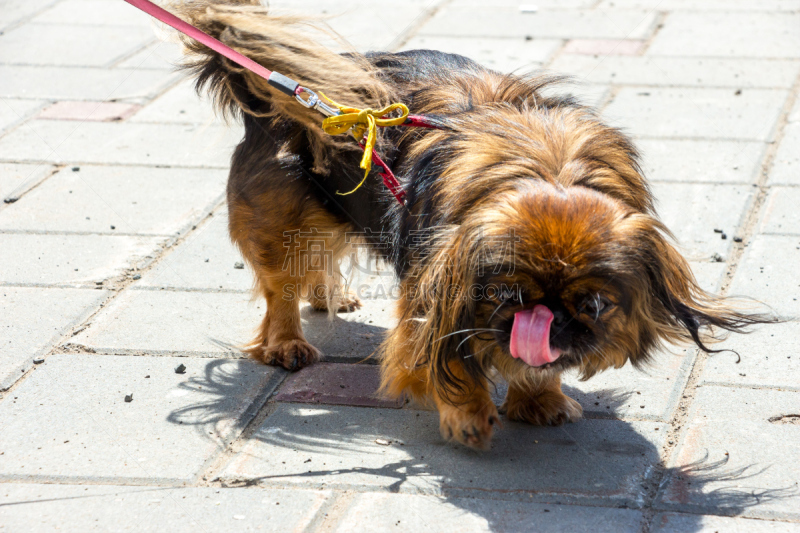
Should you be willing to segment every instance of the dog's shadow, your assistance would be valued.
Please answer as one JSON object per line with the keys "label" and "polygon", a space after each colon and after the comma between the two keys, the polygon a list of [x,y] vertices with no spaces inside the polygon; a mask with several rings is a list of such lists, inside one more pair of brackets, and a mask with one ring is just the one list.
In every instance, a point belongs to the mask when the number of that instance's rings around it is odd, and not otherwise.
{"label": "dog's shadow", "polygon": [[[597,521],[639,519],[636,513],[617,509],[649,506],[672,479],[703,493],[703,508],[727,515],[738,515],[751,506],[785,496],[781,490],[733,489],[743,479],[752,478],[747,485],[758,486],[756,465],[732,465],[708,459],[680,468],[665,468],[658,452],[667,430],[666,424],[627,422],[615,419],[586,419],[560,427],[543,428],[503,420],[503,427],[497,432],[490,451],[477,452],[440,440],[436,412],[410,408],[386,409],[276,402],[267,409],[268,417],[251,422],[266,400],[264,392],[243,417],[233,398],[241,397],[245,375],[253,372],[255,363],[246,360],[208,361],[204,374],[190,379],[185,388],[203,392],[204,400],[172,412],[167,419],[174,424],[190,425],[210,439],[220,428],[238,424],[232,435],[242,434],[245,445],[231,463],[217,474],[223,486],[247,486],[317,488],[435,495],[440,501],[439,512],[470,516],[488,523],[489,530],[519,529],[521,519],[538,531],[571,521],[568,505],[577,503],[607,508],[597,512]],[[700,518],[686,515],[682,530],[701,530]],[[519,512],[500,512],[493,500],[509,500]],[[604,393],[613,408],[625,402],[625,394]],[[719,481],[734,481],[725,488],[719,488]],[[702,491],[710,483],[713,490]]]}

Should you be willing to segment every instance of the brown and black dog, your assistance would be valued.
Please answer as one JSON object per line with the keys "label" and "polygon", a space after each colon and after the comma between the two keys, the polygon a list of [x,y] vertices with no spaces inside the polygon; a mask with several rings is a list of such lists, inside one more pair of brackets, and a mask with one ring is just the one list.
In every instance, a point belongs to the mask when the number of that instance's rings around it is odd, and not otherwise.
{"label": "brown and black dog", "polygon": [[[174,2],[173,8],[181,17],[250,58],[338,101],[354,107],[379,109],[392,102],[406,102],[412,113],[425,115],[438,129],[387,128],[379,132],[377,152],[393,167],[408,197],[404,206],[397,203],[374,171],[355,193],[341,196],[362,181],[361,152],[352,138],[328,136],[320,127],[320,116],[267,84],[264,80],[192,40],[185,41],[199,90],[208,89],[220,110],[242,117],[246,134],[233,156],[228,189],[231,237],[256,273],[257,291],[267,299],[267,311],[250,353],[260,361],[294,370],[316,362],[321,353],[303,338],[298,301],[304,295],[315,309],[347,313],[361,304],[342,290],[336,264],[348,248],[346,235],[358,234],[379,258],[392,265],[399,279],[398,326],[388,334],[381,348],[383,388],[392,395],[407,393],[436,403],[442,435],[473,447],[487,448],[499,413],[489,395],[487,374],[496,369],[510,384],[503,408],[508,418],[538,424],[558,424],[581,417],[581,406],[561,392],[560,373],[575,368],[586,378],[608,368],[642,364],[664,342],[689,340],[702,347],[722,330],[735,330],[772,318],[740,311],[738,305],[699,289],[688,264],[670,242],[669,232],[654,215],[652,195],[639,167],[637,152],[629,139],[570,98],[544,95],[550,77],[500,74],[461,56],[426,50],[396,53],[336,54],[307,35],[309,24],[301,18],[273,16],[255,0]],[[323,268],[302,268],[311,241],[321,244],[330,263]]]}

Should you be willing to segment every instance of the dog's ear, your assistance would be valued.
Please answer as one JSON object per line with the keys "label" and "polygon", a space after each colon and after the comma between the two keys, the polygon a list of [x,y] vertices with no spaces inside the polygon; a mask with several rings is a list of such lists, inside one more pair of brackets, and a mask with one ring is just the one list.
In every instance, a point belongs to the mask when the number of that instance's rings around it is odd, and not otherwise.
{"label": "dog's ear", "polygon": [[407,347],[415,352],[418,364],[423,363],[428,366],[431,380],[442,398],[455,404],[467,396],[477,387],[483,386],[486,370],[483,358],[475,356],[471,350],[470,336],[476,332],[475,326],[476,303],[469,290],[477,281],[472,260],[479,250],[480,239],[468,238],[460,228],[452,231],[439,233],[430,243],[426,251],[428,255],[404,281],[406,297],[405,313],[411,316],[401,316],[401,320],[418,317],[419,323],[411,337],[405,341],[412,344]]}
{"label": "dog's ear", "polygon": [[646,285],[647,295],[640,294],[640,345],[642,350],[632,362],[641,362],[647,358],[649,350],[663,341],[691,341],[708,353],[719,352],[708,347],[706,343],[718,341],[724,339],[724,331],[745,332],[747,327],[755,324],[777,322],[779,318],[759,310],[763,305],[757,302],[716,296],[704,290],[698,285],[688,263],[671,242],[672,236],[660,222],[648,215],[636,215],[632,217],[635,229],[633,235],[639,268],[645,272],[642,278]]}

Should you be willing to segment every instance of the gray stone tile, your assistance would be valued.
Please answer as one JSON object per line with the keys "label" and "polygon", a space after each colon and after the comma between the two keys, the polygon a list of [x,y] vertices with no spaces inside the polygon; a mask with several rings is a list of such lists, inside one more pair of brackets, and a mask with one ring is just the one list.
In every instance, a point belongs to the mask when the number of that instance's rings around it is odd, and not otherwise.
{"label": "gray stone tile", "polygon": [[31,23],[66,24],[80,26],[88,25],[93,26],[135,26],[151,29],[152,19],[147,15],[134,7],[121,2],[109,2],[105,0],[64,0],[31,19]]}
{"label": "gray stone tile", "polygon": [[115,68],[136,69],[157,69],[171,71],[175,70],[178,64],[182,61],[183,57],[179,44],[166,41],[160,41],[144,48],[117,64]]}
{"label": "gray stone tile", "polygon": [[[698,261],[709,261],[715,252],[727,258],[737,229],[753,196],[754,188],[743,185],[723,185],[676,183],[653,183],[652,187],[657,203],[657,210],[662,220],[675,235],[687,258]],[[713,231],[720,228],[728,238],[723,240],[720,234]]]}
{"label": "gray stone tile", "polygon": [[[334,406],[315,407],[281,403],[220,475],[224,483],[251,482],[267,485],[306,487],[380,489],[392,492],[441,494],[452,496],[502,494],[506,497],[528,498],[542,492],[549,501],[590,500],[602,499],[615,504],[639,500],[639,486],[649,465],[658,459],[657,449],[666,429],[664,425],[648,422],[627,423],[608,420],[585,420],[559,428],[540,428],[506,421],[495,437],[491,452],[480,453],[440,441],[436,413],[428,411],[376,409]],[[376,443],[376,439],[389,440],[389,445]]]}
{"label": "gray stone tile", "polygon": [[764,141],[771,139],[787,93],[783,90],[745,89],[738,95],[730,89],[684,88],[637,88],[627,87],[621,89],[604,111],[604,116],[614,124],[628,129],[636,136],[659,137],[694,137]]}
{"label": "gray stone tile", "polygon": [[710,531],[736,533],[795,533],[800,531],[800,524],[730,517],[671,513],[659,513],[655,518],[650,530],[654,533],[683,533],[691,531]]}
{"label": "gray stone tile", "polygon": [[129,233],[152,235],[173,235],[196,223],[220,201],[224,191],[227,174],[225,170],[80,165],[78,172],[68,166],[25,196],[23,200],[9,206],[0,213],[0,229],[70,232],[86,232],[116,234]]}
{"label": "gray stone tile", "polygon": [[608,85],[584,83],[580,81],[574,81],[572,82],[567,82],[552,86],[543,90],[543,94],[556,96],[571,95],[577,98],[580,103],[592,107],[599,108],[605,103],[610,92],[611,87]]}
{"label": "gray stone tile", "polygon": [[643,156],[643,166],[646,176],[652,181],[677,182],[711,182],[719,184],[737,183],[742,184],[754,183],[759,177],[761,162],[767,144],[759,142],[706,140],[660,139],[636,139],[636,143]]}
{"label": "gray stone tile", "polygon": [[670,475],[659,496],[658,508],[694,512],[734,514],[749,517],[772,518],[779,517],[797,519],[800,515],[800,495],[797,488],[800,470],[794,454],[788,453],[785,446],[800,439],[800,426],[790,418],[775,422],[775,417],[793,414],[796,418],[800,392],[709,386],[703,386],[698,389],[679,447],[671,460]]}
{"label": "gray stone tile", "polygon": [[787,11],[796,11],[800,6],[799,0],[771,0],[755,2],[751,0],[706,0],[701,3],[690,0],[604,0],[600,3],[600,7],[635,8],[648,8],[653,9],[657,8],[661,11]]}
{"label": "gray stone tile", "polygon": [[587,417],[608,417],[612,416],[624,419],[644,419],[658,421],[668,421],[684,387],[695,359],[696,349],[689,348],[682,350],[674,348],[668,351],[658,352],[651,363],[638,371],[629,364],[621,369],[610,369],[584,382],[579,381],[577,376],[570,374],[564,377],[564,392],[582,405]]}
{"label": "gray stone tile", "polygon": [[786,58],[796,57],[796,51],[800,45],[800,33],[795,30],[800,24],[800,13],[762,13],[682,12],[678,11],[669,15],[647,51],[647,55],[681,56],[742,57]]}
{"label": "gray stone tile", "polygon": [[773,185],[783,184],[790,185],[800,185],[800,117],[797,122],[791,122],[787,124],[784,131],[784,135],[781,141],[770,171],[768,184]]}
{"label": "gray stone tile", "polygon": [[457,36],[470,35],[476,38],[489,37],[524,37],[528,35],[537,38],[602,38],[635,39],[646,38],[652,30],[656,15],[653,11],[637,10],[544,10],[533,13],[521,13],[518,5],[513,7],[497,7],[490,10],[483,6],[447,6],[437,11],[434,17],[419,30],[418,35]]}
{"label": "gray stone tile", "polygon": [[[239,434],[255,413],[258,406],[274,387],[282,371],[245,360],[194,360],[178,357],[146,357],[57,354],[49,357],[25,382],[0,404],[0,418],[4,429],[0,438],[0,480],[76,482],[80,480],[177,483],[193,481],[202,473],[208,462]],[[174,368],[185,363],[185,373],[177,374]],[[132,395],[132,401],[125,402],[125,395]]]}
{"label": "gray stone tile", "polygon": [[3,8],[0,12],[0,30],[10,25],[31,17],[37,13],[56,3],[59,0],[5,0],[3,3]]}
{"label": "gray stone tile", "polygon": [[139,49],[154,39],[151,27],[80,26],[67,24],[61,25],[28,23],[8,31],[0,36],[0,63],[14,64],[68,66],[105,66],[122,57]]}
{"label": "gray stone tile", "polygon": [[791,122],[795,122],[800,121],[800,99],[797,99],[794,106],[792,111],[790,112],[789,121]]}
{"label": "gray stone tile", "polygon": [[555,39],[493,38],[474,39],[469,37],[454,37],[416,36],[410,40],[403,46],[403,50],[430,49],[462,55],[470,58],[489,68],[502,72],[527,71],[538,69],[552,57],[562,44],[561,40]]}
{"label": "gray stone tile", "polygon": [[302,491],[202,488],[182,488],[62,485],[7,483],[0,488],[0,520],[10,532],[24,531],[31,532],[57,531],[74,532],[97,532],[120,531],[194,533],[198,531],[231,531],[244,532],[267,531],[306,531],[324,504],[333,497],[329,491]]}
{"label": "gray stone tile", "polygon": [[188,124],[205,124],[218,123],[210,102],[206,97],[198,96],[193,87],[193,80],[185,80],[169,90],[141,110],[132,118],[131,122],[179,123]]}
{"label": "gray stone tile", "polygon": [[639,532],[642,519],[641,512],[632,510],[502,501],[396,494],[369,493],[358,495],[339,523],[335,531],[342,533],[361,531],[379,532],[410,531],[421,533],[489,532],[504,533],[537,531],[543,533],[574,531],[588,531],[599,533]]}
{"label": "gray stone tile", "polygon": [[790,236],[757,235],[748,243],[728,293],[732,295],[746,296],[754,298],[771,306],[777,313],[786,317],[800,317],[800,280],[798,280],[796,265],[800,264],[800,237]]}
{"label": "gray stone tile", "polygon": [[[19,96],[27,98],[101,100],[135,98],[150,98],[180,78],[179,74],[163,71],[128,69],[85,68],[44,66],[0,65],[0,96],[8,97]],[[59,83],[52,83],[55,78]]]}
{"label": "gray stone tile", "polygon": [[800,235],[800,213],[797,208],[800,203],[800,188],[790,187],[771,187],[766,200],[760,225],[760,233],[769,234],[777,234]]}
{"label": "gray stone tile", "polygon": [[107,296],[106,291],[71,289],[8,287],[0,287],[0,312],[3,318],[0,328],[0,391],[9,388],[32,364],[33,359],[46,353],[54,343],[70,328],[78,323],[94,310]]}
{"label": "gray stone tile", "polygon": [[227,211],[223,209],[215,212],[211,218],[187,236],[185,240],[178,245],[171,248],[166,256],[161,259],[153,268],[143,275],[136,287],[160,287],[194,289],[221,289],[247,291],[251,289],[254,281],[252,271],[247,267],[240,269],[234,268],[237,263],[244,263],[240,253],[232,243],[229,236]]}
{"label": "gray stone tile", "polygon": [[30,127],[15,130],[0,139],[0,160],[22,162],[43,161],[68,163],[94,163],[107,164],[228,168],[233,148],[241,139],[240,129],[215,126],[203,127],[195,125],[108,123],[97,122],[76,124],[68,121],[46,120],[35,120],[28,123]]}
{"label": "gray stone tile", "polygon": [[33,284],[78,286],[82,285],[94,287],[96,283],[121,274],[127,269],[142,262],[145,256],[158,249],[159,240],[155,238],[93,235],[56,235],[0,234],[0,249],[5,250],[0,256],[0,282],[14,284]]}
{"label": "gray stone tile", "polygon": [[790,88],[800,68],[800,63],[796,59],[776,60],[704,57],[700,58],[647,56],[632,57],[626,56],[594,56],[561,54],[547,67],[557,72],[568,73],[590,82],[608,84],[704,87],[708,86],[738,88]]}
{"label": "gray stone tile", "polygon": [[[374,357],[385,333],[397,323],[394,317],[395,301],[377,294],[377,298],[362,298],[363,308],[351,313],[338,313],[331,319],[327,313],[315,311],[304,305],[301,309],[301,317],[306,338],[312,344],[322,351],[326,360],[358,362]],[[374,294],[364,290],[362,296]]]}
{"label": "gray stone tile", "polygon": [[[593,0],[543,0],[533,5],[537,8],[556,8],[569,9],[591,8],[597,3]],[[453,0],[447,5],[459,6],[486,7],[488,3],[483,0]],[[520,5],[517,1],[507,0],[496,0],[490,3],[491,8],[498,7],[503,7],[520,9]]]}
{"label": "gray stone tile", "polygon": [[0,199],[4,200],[0,207],[1,210],[20,198],[25,193],[52,173],[57,168],[50,165],[38,164],[28,164],[0,163]]}
{"label": "gray stone tile", "polygon": [[800,323],[795,322],[762,325],[752,328],[752,332],[746,335],[733,335],[725,342],[714,348],[735,350],[741,357],[740,361],[736,354],[725,352],[710,356],[701,377],[702,383],[719,383],[740,386],[752,386],[775,387],[791,390],[800,390]]}
{"label": "gray stone tile", "polygon": [[248,294],[159,291],[128,291],[116,299],[93,319],[91,326],[73,338],[71,342],[107,353],[149,353],[207,354],[238,353],[235,346],[242,346],[249,342],[264,313],[264,302],[251,303]]}
{"label": "gray stone tile", "polygon": [[22,99],[4,98],[0,104],[0,135],[5,130],[10,129],[14,126],[22,122],[44,106],[46,102],[39,100],[30,100]]}

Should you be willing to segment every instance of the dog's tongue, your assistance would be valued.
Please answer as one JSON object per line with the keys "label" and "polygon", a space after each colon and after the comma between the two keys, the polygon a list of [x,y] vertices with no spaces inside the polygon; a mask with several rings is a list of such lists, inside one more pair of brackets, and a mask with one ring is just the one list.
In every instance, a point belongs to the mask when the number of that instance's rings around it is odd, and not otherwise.
{"label": "dog's tongue", "polygon": [[561,354],[559,349],[551,349],[549,340],[550,336],[550,326],[553,319],[553,313],[545,305],[536,305],[533,309],[517,312],[515,316],[511,334],[510,349],[512,356],[520,359],[529,365],[536,367],[555,361]]}

